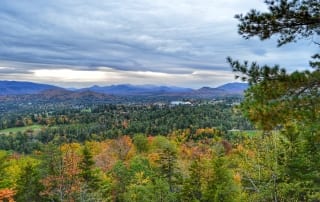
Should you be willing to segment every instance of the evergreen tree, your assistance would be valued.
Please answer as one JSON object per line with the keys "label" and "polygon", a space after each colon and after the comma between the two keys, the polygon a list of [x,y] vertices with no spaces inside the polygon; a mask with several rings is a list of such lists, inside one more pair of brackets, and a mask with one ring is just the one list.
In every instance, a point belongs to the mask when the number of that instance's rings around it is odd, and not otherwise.
{"label": "evergreen tree", "polygon": [[175,185],[177,184],[178,180],[177,159],[177,150],[176,145],[171,142],[166,138],[162,136],[157,136],[153,141],[153,145],[158,148],[156,149],[159,155],[158,163],[160,171],[162,175],[167,181],[169,185],[171,193],[175,191]]}
{"label": "evergreen tree", "polygon": [[139,153],[148,151],[148,139],[145,135],[141,134],[137,134],[135,135],[134,135],[133,139],[133,143],[135,146],[135,147]]}
{"label": "evergreen tree", "polygon": [[33,165],[29,162],[23,169],[23,170],[17,182],[17,192],[15,196],[16,201],[19,202],[32,201],[37,202],[44,201],[40,194],[43,189],[43,185],[40,182],[41,177],[40,174],[39,169],[37,166]]}
{"label": "evergreen tree", "polygon": [[[288,149],[289,153],[283,164],[286,176],[277,180],[282,180],[281,186],[285,196],[286,193],[288,198],[294,193],[295,198],[289,199],[300,201],[320,200],[319,191],[320,193],[320,163],[319,159],[320,147],[320,133],[318,129],[320,126],[320,67],[320,54],[315,54],[310,64],[314,69],[311,71],[296,71],[292,73],[287,73],[286,69],[281,68],[277,65],[271,67],[266,65],[261,66],[254,62],[250,64],[246,61],[242,63],[229,58],[227,59],[236,75],[236,77],[249,82],[250,86],[245,95],[245,100],[241,106],[246,116],[255,123],[257,127],[264,130],[264,134],[270,134],[270,130],[281,129],[281,134],[289,143]],[[265,0],[270,11],[264,12],[252,10],[245,15],[236,15],[236,18],[240,20],[239,29],[239,33],[247,39],[256,36],[263,40],[271,38],[274,35],[278,36],[278,47],[300,39],[310,39],[314,40],[320,33],[320,2],[317,0]],[[316,45],[320,45],[318,41],[313,41]]]}
{"label": "evergreen tree", "polygon": [[203,192],[202,191],[203,186],[202,179],[203,165],[202,167],[201,162],[198,158],[191,163],[191,164],[189,169],[190,175],[185,181],[183,184],[183,188],[181,192],[181,199],[184,201],[191,201],[189,202],[197,201],[201,201]]}
{"label": "evergreen tree", "polygon": [[7,188],[11,186],[12,186],[9,180],[8,179],[7,174],[5,170],[9,165],[8,162],[8,156],[7,152],[3,151],[0,151],[0,189]]}
{"label": "evergreen tree", "polygon": [[236,18],[240,20],[239,29],[239,33],[247,39],[254,36],[258,36],[262,40],[269,39],[272,35],[279,34],[278,43],[279,46],[283,45],[287,43],[294,42],[298,39],[311,37],[319,34],[320,30],[319,14],[320,12],[320,2],[317,0],[266,0],[265,2],[269,8],[269,12],[264,12],[262,13],[254,9],[245,15],[236,15]]}
{"label": "evergreen tree", "polygon": [[240,192],[240,188],[239,187],[235,182],[231,171],[228,167],[228,165],[227,161],[224,157],[220,156],[212,160],[212,165],[213,175],[208,179],[207,186],[203,194],[203,197],[204,201],[221,202],[235,202],[239,201]]}
{"label": "evergreen tree", "polygon": [[99,189],[99,184],[101,180],[99,179],[97,171],[95,168],[95,162],[94,162],[92,154],[87,145],[85,145],[82,151],[82,159],[80,162],[79,167],[81,171],[80,172],[80,176],[88,189],[91,191],[94,191]]}

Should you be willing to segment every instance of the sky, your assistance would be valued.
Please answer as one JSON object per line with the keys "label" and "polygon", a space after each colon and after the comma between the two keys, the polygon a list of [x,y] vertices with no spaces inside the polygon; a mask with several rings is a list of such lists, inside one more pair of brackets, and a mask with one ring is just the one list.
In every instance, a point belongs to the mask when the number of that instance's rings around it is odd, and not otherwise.
{"label": "sky", "polygon": [[245,40],[237,32],[237,21],[233,15],[247,12],[252,8],[260,10],[267,10],[262,0],[102,0],[0,0],[0,80],[9,80],[28,81],[52,84],[64,87],[86,87],[94,85],[132,84],[137,85],[150,84],[199,88],[203,86],[209,86],[213,87],[226,83],[236,81],[230,67],[226,62],[226,57],[230,55],[233,59],[256,61],[262,64],[278,64],[290,71],[307,69],[310,57],[315,51],[317,47],[310,41],[304,41],[277,48],[275,39],[261,41],[256,38]]}

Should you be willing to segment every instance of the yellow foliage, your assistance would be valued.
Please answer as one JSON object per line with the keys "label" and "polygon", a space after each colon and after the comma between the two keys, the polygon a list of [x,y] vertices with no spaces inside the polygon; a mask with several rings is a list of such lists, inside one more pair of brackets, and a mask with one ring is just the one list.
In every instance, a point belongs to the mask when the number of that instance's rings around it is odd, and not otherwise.
{"label": "yellow foliage", "polygon": [[236,149],[238,152],[242,152],[244,150],[244,146],[243,148],[242,144],[239,144],[236,148]]}
{"label": "yellow foliage", "polygon": [[26,157],[21,155],[16,155],[14,154],[9,157],[8,162],[9,165],[4,170],[7,175],[8,179],[12,185],[13,188],[16,187],[17,181],[19,178],[23,168],[28,164],[32,164],[35,165],[39,164],[39,161],[30,157]]}
{"label": "yellow foliage", "polygon": [[79,154],[81,153],[81,145],[78,143],[71,143],[69,144],[65,144],[60,147],[61,152],[65,153],[71,151],[75,152]]}
{"label": "yellow foliage", "polygon": [[150,181],[149,177],[145,177],[144,174],[144,172],[142,171],[140,172],[135,173],[135,180],[136,184],[141,185],[148,184]]}
{"label": "yellow foliage", "polygon": [[239,172],[235,173],[233,177],[235,182],[239,184],[241,184],[241,176]]}
{"label": "yellow foliage", "polygon": [[105,146],[105,142],[90,141],[89,143],[89,141],[85,143],[86,145],[89,149],[93,156],[95,156],[102,152],[102,151]]}

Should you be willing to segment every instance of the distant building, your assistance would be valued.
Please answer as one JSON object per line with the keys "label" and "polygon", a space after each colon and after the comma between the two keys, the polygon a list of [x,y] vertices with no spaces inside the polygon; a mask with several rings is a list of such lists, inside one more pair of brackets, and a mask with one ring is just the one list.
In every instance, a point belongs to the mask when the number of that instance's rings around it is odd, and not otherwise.
{"label": "distant building", "polygon": [[218,104],[223,103],[226,101],[224,100],[218,100],[214,99],[210,101],[209,100],[209,104],[215,105]]}
{"label": "distant building", "polygon": [[191,105],[192,103],[188,101],[171,101],[170,104],[171,106],[184,105]]}
{"label": "distant building", "polygon": [[162,102],[157,102],[153,103],[153,106],[156,106],[162,108],[166,106],[166,103]]}

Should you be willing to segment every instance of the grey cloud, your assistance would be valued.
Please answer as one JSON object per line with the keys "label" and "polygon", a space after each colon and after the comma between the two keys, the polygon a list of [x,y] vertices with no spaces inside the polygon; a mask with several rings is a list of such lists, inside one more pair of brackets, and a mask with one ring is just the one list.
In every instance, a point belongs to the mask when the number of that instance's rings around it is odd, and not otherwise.
{"label": "grey cloud", "polygon": [[15,68],[11,68],[1,69],[0,67],[0,74],[6,75],[5,74],[9,75],[12,74],[14,75],[17,74],[31,74],[33,73],[28,70]]}
{"label": "grey cloud", "polygon": [[[2,0],[0,8],[0,64],[5,63],[13,68],[2,72],[1,74],[25,73],[37,69],[61,69],[88,70],[95,71],[102,67],[110,67],[116,70],[131,71],[148,71],[175,74],[190,74],[196,70],[229,71],[229,68],[225,61],[226,56],[242,59],[252,59],[268,63],[279,62],[278,54],[285,54],[278,51],[274,42],[260,42],[255,39],[247,41],[241,38],[237,33],[234,14],[246,12],[252,7],[264,9],[263,3],[252,0],[226,0],[222,1],[202,0],[197,1],[187,0],[157,0],[153,1],[139,0],[100,1],[96,0],[50,0],[46,1],[38,0],[21,1],[15,0]],[[306,60],[306,56],[311,53],[314,49],[297,47],[284,50],[295,56],[292,60],[286,55],[286,60],[282,62],[287,66],[297,67],[298,61]]]}

